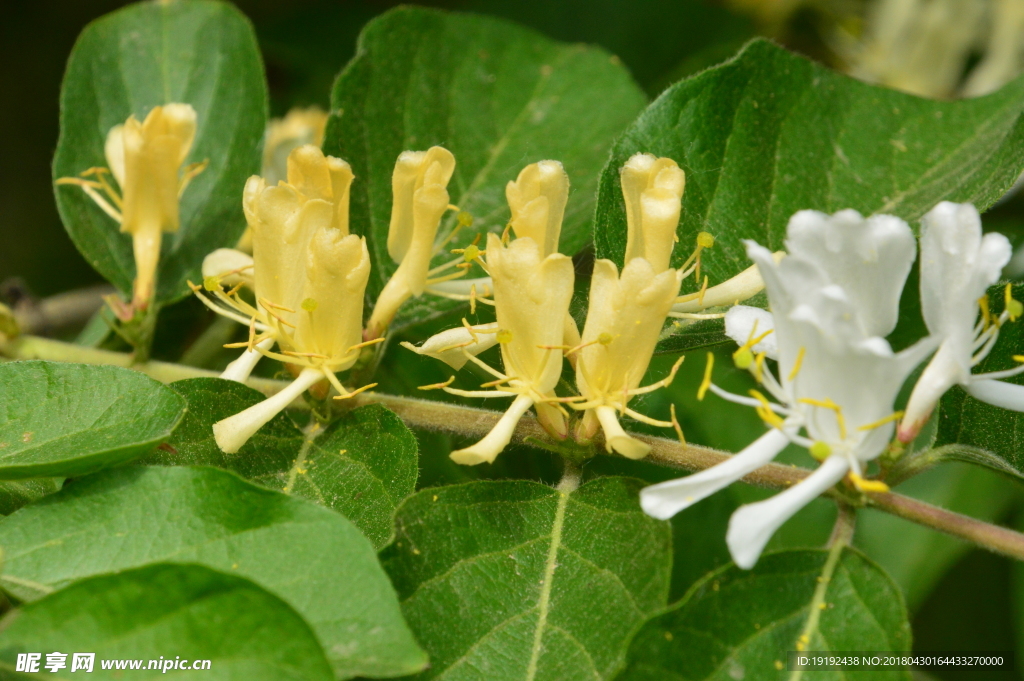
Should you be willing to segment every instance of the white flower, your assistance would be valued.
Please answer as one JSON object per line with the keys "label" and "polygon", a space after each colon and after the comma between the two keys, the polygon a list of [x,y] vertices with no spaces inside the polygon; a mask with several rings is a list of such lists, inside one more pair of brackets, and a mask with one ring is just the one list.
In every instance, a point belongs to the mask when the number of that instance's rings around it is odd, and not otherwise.
{"label": "white flower", "polygon": [[[358,393],[344,388],[334,373],[352,368],[365,344],[361,342],[363,297],[371,266],[364,238],[348,233],[349,188],[354,175],[346,162],[324,155],[316,146],[306,145],[293,150],[288,159],[288,181],[269,187],[264,178],[252,176],[246,186],[242,203],[253,235],[253,257],[221,248],[204,261],[204,287],[192,287],[202,301],[218,313],[250,326],[250,337],[244,352],[221,376],[243,382],[263,355],[288,363],[299,376],[281,393],[214,425],[215,439],[224,452],[236,452],[258,429],[314,384],[327,379],[343,399]],[[257,306],[251,306],[236,291],[249,281],[254,289]],[[234,289],[225,294],[220,284],[238,281]],[[279,352],[270,350],[277,343]]]}
{"label": "white flower", "polygon": [[1001,271],[1012,255],[1012,248],[1005,236],[997,233],[982,235],[980,217],[973,205],[941,202],[923,218],[921,241],[921,301],[923,315],[929,331],[941,344],[915,386],[899,429],[899,439],[904,442],[910,442],[928,419],[936,403],[949,388],[958,384],[977,399],[1008,409],[1024,412],[1024,386],[1005,383],[998,380],[1024,371],[1024,367],[984,374],[972,374],[970,370],[987,356],[997,341],[1001,324],[1022,314],[1021,304],[1011,298],[1009,285],[1006,290],[1006,309],[995,319],[988,311],[987,289],[998,281]]}
{"label": "white flower", "polygon": [[[803,210],[790,220],[786,245],[790,254],[777,263],[769,251],[748,240],[746,250],[764,277],[772,314],[743,307],[732,307],[726,318],[727,333],[742,345],[736,354],[737,366],[748,368],[777,404],[755,389],[750,397],[731,395],[710,383],[710,365],[701,389],[754,408],[773,429],[726,462],[695,475],[645,488],[641,494],[642,507],[652,516],[666,519],[770,461],[791,441],[806,448],[823,463],[810,477],[768,500],[739,508],[732,519],[726,541],[738,566],[751,568],[774,531],[800,508],[848,474],[861,489],[878,490],[885,485],[863,479],[863,464],[879,456],[888,444],[898,415],[891,410],[902,381],[933,347],[928,340],[895,354],[884,338],[895,326],[899,297],[914,257],[914,238],[907,224],[896,218],[878,215],[865,220],[853,211],[843,211],[833,216]],[[778,377],[764,365],[767,357],[777,361]]]}
{"label": "white flower", "polygon": [[[132,305],[123,316],[130,318],[134,310],[146,309],[154,294],[163,232],[176,232],[179,227],[179,199],[192,178],[205,169],[205,162],[182,167],[190,152],[196,133],[196,111],[188,104],[173,103],[154,107],[141,123],[132,115],[123,124],[115,126],[108,133],[104,149],[109,168],[93,168],[83,172],[81,178],[60,178],[56,183],[78,185],[109,215],[121,225],[121,231],[132,235],[136,270]],[[120,193],[106,181],[106,172],[113,174],[120,189]]]}

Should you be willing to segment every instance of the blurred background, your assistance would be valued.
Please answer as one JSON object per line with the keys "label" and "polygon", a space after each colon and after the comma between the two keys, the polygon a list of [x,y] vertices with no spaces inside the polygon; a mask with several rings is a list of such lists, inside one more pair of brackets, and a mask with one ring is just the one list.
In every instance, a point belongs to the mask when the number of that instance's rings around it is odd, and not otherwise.
{"label": "blurred background", "polygon": [[[617,54],[652,98],[669,84],[728,58],[754,35],[767,35],[793,50],[865,80],[935,98],[978,96],[995,89],[1016,76],[1024,63],[1024,0],[735,0],[713,4],[697,0],[451,0],[419,4],[488,14],[515,20],[559,40],[596,43]],[[101,282],[67,238],[55,209],[49,167],[58,136],[58,97],[65,61],[78,34],[89,21],[128,3],[117,0],[36,0],[32,2],[5,2],[0,32],[2,161],[0,172],[0,294],[44,296]],[[1024,575],[1020,566],[888,518],[865,514],[864,526],[898,524],[874,535],[895,545],[867,547],[902,584],[912,610],[915,646],[918,650],[1011,650],[1024,640]],[[382,0],[238,0],[236,4],[252,19],[262,47],[270,89],[272,115],[281,116],[293,106],[326,105],[332,80],[354,52],[356,36],[365,21],[399,3]],[[1024,525],[1024,506],[1019,489],[985,471],[949,466],[920,484],[941,490],[937,501],[1007,524]],[[1024,233],[1024,200],[1014,195],[986,214],[986,228],[1005,232],[1019,249]],[[734,449],[750,439],[741,427],[723,435],[713,422],[683,424],[704,444]],[[910,549],[916,552],[916,561],[888,564],[879,557]],[[952,669],[933,675],[942,679],[979,679],[978,673]],[[811,533],[804,538],[797,523],[787,543],[822,541]],[[1018,279],[1024,272],[1024,258],[1017,257],[1005,274]],[[983,678],[1015,678],[1014,672],[991,672]],[[683,403],[693,398],[672,391],[665,397]],[[807,513],[829,513],[821,504]],[[188,301],[180,315],[193,315]],[[174,324],[173,307],[165,317]],[[699,513],[715,512],[702,504]],[[828,526],[810,521],[805,527]]]}

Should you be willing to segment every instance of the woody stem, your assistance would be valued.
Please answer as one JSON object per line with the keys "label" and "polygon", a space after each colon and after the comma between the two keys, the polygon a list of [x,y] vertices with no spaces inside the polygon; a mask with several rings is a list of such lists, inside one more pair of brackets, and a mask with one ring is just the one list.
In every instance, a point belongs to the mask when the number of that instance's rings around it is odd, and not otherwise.
{"label": "woody stem", "polygon": [[[970,542],[993,552],[1024,561],[1024,534],[966,516],[893,492],[870,492],[863,494],[862,502],[877,509]],[[199,377],[217,377],[217,372],[154,360],[134,365],[132,355],[90,348],[32,336],[22,336],[8,341],[0,335],[0,360],[36,359],[120,366],[134,369],[163,382]],[[481,437],[488,434],[503,413],[454,404],[372,392],[364,392],[344,402],[344,409],[376,402],[390,408],[411,427]],[[649,445],[652,449],[646,460],[656,464],[687,471],[701,471],[724,461],[731,455],[715,449],[632,432],[633,437]],[[811,470],[769,463],[744,477],[743,482],[767,488],[786,489],[809,475]],[[520,421],[513,435],[513,441],[523,442],[531,438],[547,440],[548,436],[534,417],[526,415]],[[246,384],[268,395],[275,394],[287,386],[288,382],[252,377]],[[825,494],[848,504],[848,495],[834,488]],[[301,408],[306,404],[299,399],[291,407]]]}

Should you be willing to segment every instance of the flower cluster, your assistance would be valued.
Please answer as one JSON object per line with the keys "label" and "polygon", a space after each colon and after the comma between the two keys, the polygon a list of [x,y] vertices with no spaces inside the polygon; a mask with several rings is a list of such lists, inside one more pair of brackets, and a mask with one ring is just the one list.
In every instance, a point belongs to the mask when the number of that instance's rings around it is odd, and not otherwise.
{"label": "flower cluster", "polygon": [[[860,491],[887,491],[883,482],[866,479],[865,466],[888,448],[899,420],[899,440],[912,440],[944,391],[958,382],[977,398],[1008,408],[1024,411],[1024,388],[996,380],[1024,371],[1024,367],[983,375],[971,375],[970,368],[991,351],[1001,325],[1024,311],[1006,288],[1006,309],[997,317],[990,314],[985,294],[1011,256],[1009,242],[999,234],[983,235],[975,207],[942,202],[923,219],[921,243],[921,299],[930,335],[898,353],[884,339],[896,326],[900,296],[915,256],[915,240],[909,226],[897,217],[878,215],[866,219],[851,209],[830,216],[814,211],[799,211],[788,224],[785,258],[776,263],[770,252],[752,241],[746,242],[748,255],[762,271],[772,312],[745,306],[734,306],[726,315],[726,333],[740,345],[734,356],[737,366],[749,370],[761,387],[747,396],[728,393],[712,383],[711,356],[699,397],[710,391],[727,400],[753,407],[771,430],[726,462],[688,477],[651,486],[641,491],[641,503],[646,513],[659,518],[670,517],[771,461],[790,442],[805,448],[822,464],[803,481],[767,500],[740,507],[730,521],[726,541],[738,566],[751,568],[776,529],[805,504],[846,477]],[[893,410],[895,399],[907,376],[938,346],[938,351],[915,386],[906,415]],[[766,360],[776,362],[777,375],[770,370]]]}
{"label": "flower cluster", "polygon": [[[734,303],[756,294],[764,286],[755,270],[708,290],[706,284],[695,294],[678,296],[683,279],[694,273],[699,281],[701,252],[715,243],[710,234],[700,233],[694,253],[677,269],[670,268],[685,182],[684,173],[673,160],[637,153],[622,167],[620,179],[626,207],[627,229],[625,264],[621,272],[611,260],[597,260],[590,289],[589,307],[582,337],[569,311],[575,277],[571,260],[556,251],[570,183],[560,163],[546,160],[526,167],[506,188],[514,239],[489,235],[486,250],[475,255],[489,275],[497,321],[491,324],[461,327],[437,334],[418,347],[406,344],[413,351],[442,360],[457,370],[471,360],[496,379],[480,386],[491,390],[467,391],[450,387],[450,382],[437,386],[453,394],[481,398],[512,397],[512,404],[487,436],[471,447],[452,452],[452,459],[463,464],[491,463],[510,441],[517,423],[532,406],[540,423],[557,440],[569,435],[569,408],[584,413],[575,426],[575,439],[587,442],[602,428],[606,447],[632,459],[643,458],[650,446],[627,434],[617,419],[623,414],[652,425],[678,428],[678,423],[653,420],[628,407],[631,397],[669,385],[679,363],[666,378],[647,386],[639,387],[669,317],[706,318],[723,314],[699,314],[706,307]],[[577,395],[560,396],[555,393],[565,357],[575,367]],[[498,343],[504,371],[496,370],[476,356]]]}

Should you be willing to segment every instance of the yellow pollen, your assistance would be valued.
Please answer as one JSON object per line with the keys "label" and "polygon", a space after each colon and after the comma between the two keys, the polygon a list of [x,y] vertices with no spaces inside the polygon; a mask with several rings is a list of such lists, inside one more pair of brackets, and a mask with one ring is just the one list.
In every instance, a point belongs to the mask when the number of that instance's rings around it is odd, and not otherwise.
{"label": "yellow pollen", "polygon": [[766,352],[762,351],[756,355],[755,362],[755,378],[756,382],[761,383],[763,374],[764,361],[766,358]]}
{"label": "yellow pollen", "polygon": [[466,262],[471,262],[480,256],[481,251],[475,244],[471,244],[463,250],[463,257]]}
{"label": "yellow pollen", "polygon": [[782,418],[772,410],[769,402],[763,394],[756,390],[750,390],[749,394],[759,401],[761,405],[755,408],[757,414],[763,421],[771,426],[781,430],[784,422]]}
{"label": "yellow pollen", "polygon": [[316,300],[312,298],[305,298],[301,303],[301,307],[304,311],[308,312],[312,312],[316,310],[318,305]]}
{"label": "yellow pollen", "polygon": [[505,344],[511,342],[513,337],[511,331],[506,329],[498,330],[497,337],[497,342],[501,344]]}
{"label": "yellow pollen", "polygon": [[876,480],[868,480],[857,474],[851,471],[848,475],[855,488],[859,491],[864,492],[884,493],[891,490],[884,482]]}
{"label": "yellow pollen", "polygon": [[831,447],[826,443],[822,441],[815,441],[809,449],[810,454],[818,461],[824,461],[831,453]]}
{"label": "yellow pollen", "polygon": [[732,356],[736,367],[745,370],[749,368],[754,362],[754,357],[749,347],[744,345],[734,352]]}
{"label": "yellow pollen", "polygon": [[703,231],[698,233],[696,241],[699,248],[710,248],[714,246],[715,242],[715,237],[709,233]]}
{"label": "yellow pollen", "polygon": [[699,387],[697,395],[698,400],[702,401],[711,384],[711,379],[714,361],[714,357],[713,353],[709,352],[707,354],[707,362],[703,379]]}
{"label": "yellow pollen", "polygon": [[987,329],[991,324],[991,318],[987,296],[983,296],[977,300],[980,307],[984,322],[984,328]]}
{"label": "yellow pollen", "polygon": [[871,423],[859,427],[858,430],[863,431],[872,430],[886,424],[901,419],[904,413],[903,411],[896,411],[888,416]]}
{"label": "yellow pollen", "polygon": [[1007,282],[1005,289],[1005,308],[1009,316],[1009,320],[1013,322],[1024,313],[1024,304],[1014,299],[1012,295],[1012,284]]}
{"label": "yellow pollen", "polygon": [[215,276],[206,276],[203,281],[203,288],[207,291],[212,292],[220,289],[220,281],[219,277]]}
{"label": "yellow pollen", "polygon": [[473,225],[474,221],[473,215],[466,211],[460,211],[457,216],[457,220],[459,225],[465,227],[469,227]]}
{"label": "yellow pollen", "polygon": [[604,332],[599,335],[597,339],[597,343],[606,346],[610,345],[614,339],[610,333]]}
{"label": "yellow pollen", "polygon": [[801,346],[800,348],[792,369],[787,379],[791,383],[799,373],[805,353],[805,347]]}
{"label": "yellow pollen", "polygon": [[1011,358],[1015,361],[1020,363],[1024,363],[1024,355],[1015,355]]}

